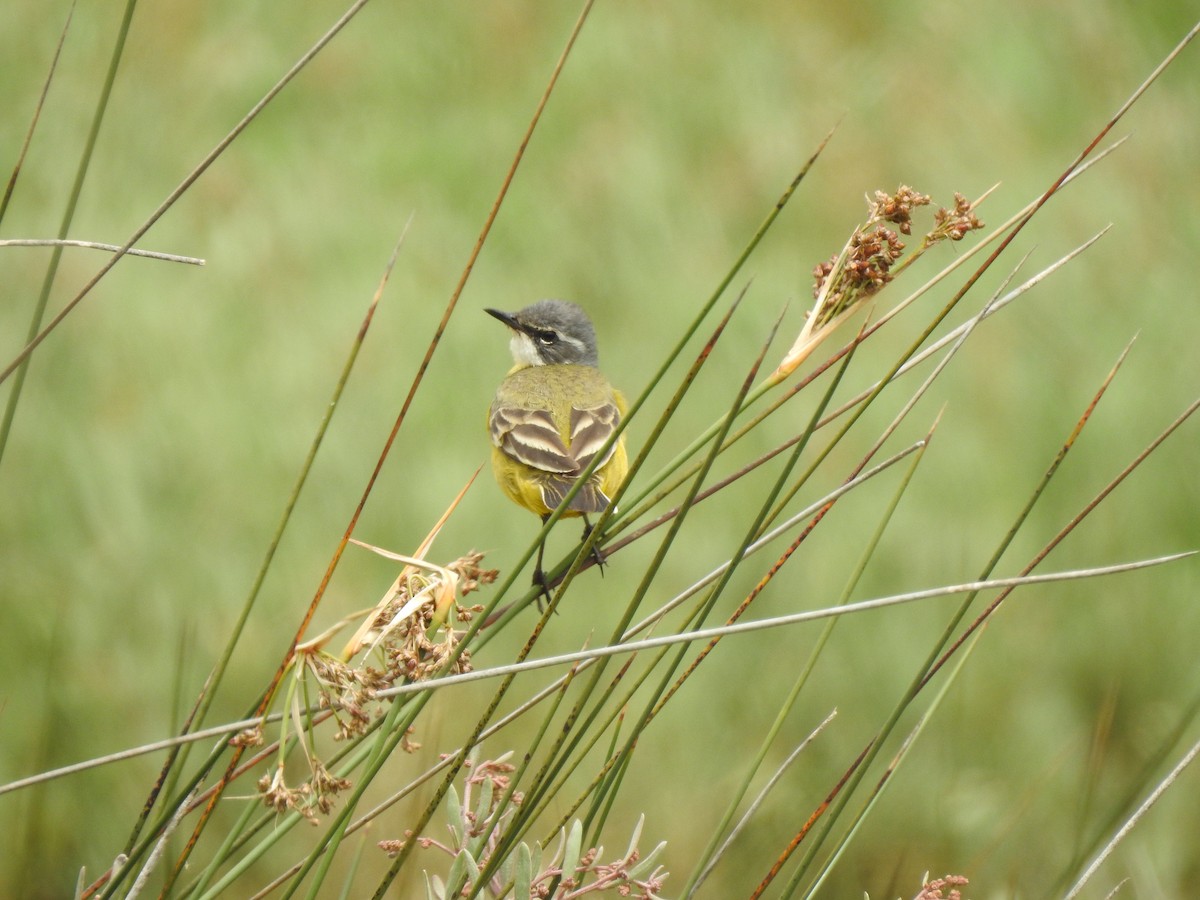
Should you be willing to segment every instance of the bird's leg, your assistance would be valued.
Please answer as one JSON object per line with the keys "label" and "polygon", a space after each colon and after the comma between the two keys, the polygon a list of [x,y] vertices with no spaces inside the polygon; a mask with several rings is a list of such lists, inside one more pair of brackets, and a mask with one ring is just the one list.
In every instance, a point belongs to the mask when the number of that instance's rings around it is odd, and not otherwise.
{"label": "bird's leg", "polygon": [[[602,576],[604,566],[606,561],[605,556],[597,545],[593,544],[591,548],[591,556]],[[586,542],[592,531],[593,527],[585,514],[583,515],[584,529],[581,541]]]}
{"label": "bird's leg", "polygon": [[[533,586],[540,588],[541,593],[536,601],[539,612],[544,612],[544,602],[551,601],[550,589],[543,568],[544,539],[538,544],[538,553],[532,579]],[[545,515],[541,517],[543,526],[548,519],[549,515]]]}

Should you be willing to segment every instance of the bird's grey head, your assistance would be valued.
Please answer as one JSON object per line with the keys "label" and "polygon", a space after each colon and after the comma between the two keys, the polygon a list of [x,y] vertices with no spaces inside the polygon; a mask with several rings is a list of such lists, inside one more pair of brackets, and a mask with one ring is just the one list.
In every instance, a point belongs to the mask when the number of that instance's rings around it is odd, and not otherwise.
{"label": "bird's grey head", "polygon": [[576,304],[561,300],[551,299],[537,302],[514,313],[506,313],[492,308],[485,311],[503,322],[512,330],[511,350],[517,365],[537,365],[570,364],[594,366],[598,364],[597,344],[593,325],[585,312]]}

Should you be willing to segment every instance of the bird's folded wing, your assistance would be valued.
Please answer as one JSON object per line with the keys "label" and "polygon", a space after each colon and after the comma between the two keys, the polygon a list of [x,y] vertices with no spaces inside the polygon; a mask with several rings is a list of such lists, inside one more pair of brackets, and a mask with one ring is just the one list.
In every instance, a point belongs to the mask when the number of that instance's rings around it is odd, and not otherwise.
{"label": "bird's folded wing", "polygon": [[549,411],[524,409],[519,407],[497,406],[492,409],[489,421],[489,430],[493,443],[511,458],[537,469],[548,472],[567,474],[579,471],[577,465],[561,438]]}
{"label": "bird's folded wing", "polygon": [[[614,403],[605,403],[589,409],[572,408],[570,416],[570,448],[565,445],[549,411],[498,405],[491,410],[489,429],[493,443],[511,458],[542,471],[559,474],[576,474],[591,463],[596,454],[611,435],[619,419],[619,412]],[[604,462],[611,456],[614,448],[610,448]]]}
{"label": "bird's folded wing", "polygon": [[[571,412],[570,429],[570,454],[575,460],[580,471],[587,467],[612,434],[619,420],[619,411],[614,403],[605,403],[599,406],[587,409],[573,408]],[[601,465],[608,461],[615,449],[615,444],[609,448]]]}

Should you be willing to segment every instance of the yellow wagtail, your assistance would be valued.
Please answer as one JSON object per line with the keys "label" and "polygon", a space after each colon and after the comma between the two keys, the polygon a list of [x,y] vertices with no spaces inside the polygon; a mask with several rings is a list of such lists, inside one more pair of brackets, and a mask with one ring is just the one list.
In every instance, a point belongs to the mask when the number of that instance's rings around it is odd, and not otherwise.
{"label": "yellow wagtail", "polygon": [[[515,364],[497,389],[488,417],[494,476],[507,497],[537,515],[546,522],[611,435],[626,410],[625,400],[598,369],[597,345],[593,325],[580,306],[561,300],[543,300],[514,313],[485,310],[511,329],[510,346]],[[623,434],[611,447],[561,515],[585,518],[584,540],[592,529],[586,515],[603,511],[629,469]],[[542,566],[543,546],[539,546],[533,581],[548,598],[549,592]],[[598,565],[604,560],[597,550],[592,551]]]}

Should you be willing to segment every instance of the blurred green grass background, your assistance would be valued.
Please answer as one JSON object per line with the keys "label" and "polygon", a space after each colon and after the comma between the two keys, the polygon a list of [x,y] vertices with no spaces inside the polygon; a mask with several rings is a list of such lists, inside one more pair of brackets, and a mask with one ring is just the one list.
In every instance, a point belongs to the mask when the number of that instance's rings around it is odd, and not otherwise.
{"label": "blurred green grass background", "polygon": [[[360,15],[210,169],[140,245],[206,258],[204,269],[127,258],[36,353],[1,473],[0,781],[171,734],[227,636],[393,243],[410,213],[414,219],[384,302],[237,658],[217,716],[239,717],[277,663],[347,521],[577,12],[575,4],[373,4]],[[671,336],[708,295],[815,144],[840,120],[833,143],[745,271],[754,283],[663,460],[729,396],[785,302],[785,343],[810,297],[812,265],[836,251],[864,213],[863,194],[908,183],[944,202],[1003,182],[980,216],[995,224],[1043,191],[1192,24],[1192,5],[998,2],[901,4],[643,3],[598,3],[566,69],[357,533],[365,540],[408,552],[486,455],[482,416],[508,360],[505,335],[480,311],[558,295],[584,304],[598,323],[603,364],[628,394],[638,393]],[[1011,558],[1014,570],[1198,392],[1200,61],[1192,47],[1116,129],[1133,140],[1051,203],[974,295],[973,309],[1026,250],[1040,269],[1112,221],[1116,227],[1096,248],[980,330],[926,403],[925,425],[945,403],[941,429],[862,590],[864,597],[973,577],[1121,350],[1138,333],[1130,359]],[[1197,565],[1187,563],[1101,582],[1039,589],[1003,612],[884,804],[828,887],[827,897],[914,892],[924,871],[967,873],[974,897],[1035,896],[1129,790],[1196,692]],[[120,243],[343,9],[337,2],[218,3],[141,6],[71,236]],[[760,685],[806,657],[813,635],[795,629],[725,644],[642,747],[623,801],[627,821],[645,811],[648,836],[669,841],[668,868],[685,873],[778,700]],[[824,704],[797,712],[796,737],[837,706],[841,719],[792,775],[796,819],[763,817],[739,843],[739,864],[717,870],[708,896],[742,896],[879,723],[951,607],[932,605],[844,622],[818,673]],[[97,873],[120,845],[160,763],[148,757],[0,799],[0,832],[9,836],[0,883],[61,896],[82,864]],[[80,6],[1,236],[50,237],[60,218],[122,7],[110,0]],[[1200,545],[1195,426],[1187,426],[1051,560],[1051,568],[1121,561]],[[1200,885],[1194,774],[1130,838],[1103,883],[1134,877],[1140,896],[1177,896]],[[67,7],[18,1],[0,14],[0,161],[15,160]],[[834,597],[887,490],[843,508],[757,615],[823,605]],[[481,479],[437,542],[438,561],[477,546],[504,569],[525,549],[534,525]],[[5,361],[20,349],[49,250],[5,249],[0,256]],[[555,618],[544,651],[572,649],[618,614],[601,599],[624,586],[618,558],[603,581],[587,575],[596,604]],[[375,601],[394,574],[388,564],[356,557],[335,579],[324,621]],[[714,512],[669,562],[669,583],[705,572],[739,535]],[[68,250],[50,304],[57,310],[103,262],[97,252]],[[880,369],[903,344],[872,346]],[[1088,760],[1094,732],[1107,720],[1097,762]]]}

